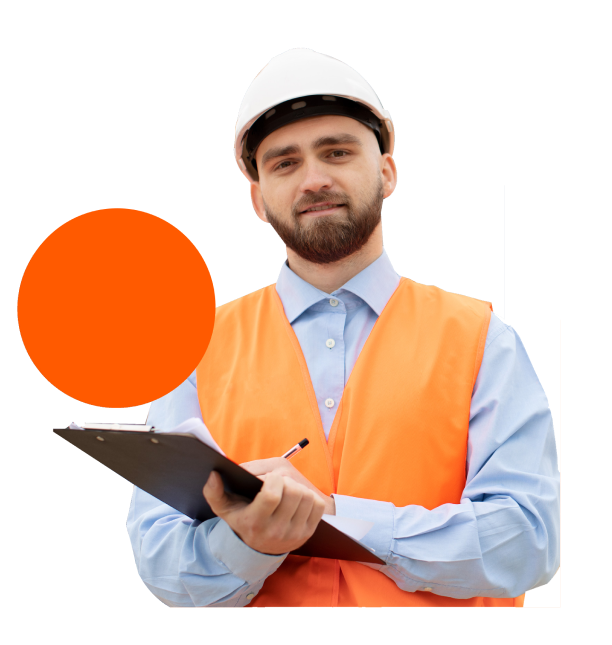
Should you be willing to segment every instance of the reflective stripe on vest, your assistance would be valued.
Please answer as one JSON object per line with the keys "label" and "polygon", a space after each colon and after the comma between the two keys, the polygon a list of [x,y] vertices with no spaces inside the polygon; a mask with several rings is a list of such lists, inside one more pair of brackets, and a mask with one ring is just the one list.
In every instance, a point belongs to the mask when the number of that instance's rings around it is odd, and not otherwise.
{"label": "reflective stripe on vest", "polygon": [[[390,502],[397,506],[415,504],[431,509],[446,503],[459,504],[466,480],[466,458],[471,395],[483,354],[491,310],[490,304],[402,278],[364,345],[343,392],[327,442],[314,391],[300,344],[286,317],[274,284],[218,308],[211,343],[197,370],[198,395],[204,422],[227,455],[237,463],[279,456],[306,436],[311,444],[291,461],[322,492]],[[522,606],[523,596],[516,599],[474,598],[459,600],[424,591],[406,592],[382,572],[359,563],[289,555],[276,572],[268,577],[250,606]]]}

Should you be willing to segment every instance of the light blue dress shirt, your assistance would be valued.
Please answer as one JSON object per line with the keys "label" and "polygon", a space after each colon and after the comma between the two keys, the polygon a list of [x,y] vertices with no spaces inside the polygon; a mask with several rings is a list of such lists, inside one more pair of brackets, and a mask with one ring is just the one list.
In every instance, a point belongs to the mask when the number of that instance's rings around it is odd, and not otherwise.
{"label": "light blue dress shirt", "polygon": [[[515,597],[550,580],[559,567],[559,475],[551,415],[545,395],[517,333],[492,314],[482,362],[472,396],[469,428],[466,486],[459,504],[445,504],[432,510],[417,506],[396,507],[391,503],[334,495],[337,515],[374,521],[374,527],[361,542],[374,549],[387,565],[370,565],[394,580],[400,589],[412,592],[422,590],[459,599],[474,597]],[[138,571],[146,585],[161,601],[171,606],[245,606],[261,588],[266,578],[278,568],[286,556],[271,556],[254,551],[240,540],[223,520],[193,521],[135,487],[127,523]],[[286,314],[298,338],[309,370],[327,437],[345,385],[371,329],[400,281],[384,251],[382,256],[332,294],[326,294],[301,279],[284,263],[276,287]],[[174,391],[151,404],[148,423],[167,430],[192,417],[201,418],[194,373]]]}

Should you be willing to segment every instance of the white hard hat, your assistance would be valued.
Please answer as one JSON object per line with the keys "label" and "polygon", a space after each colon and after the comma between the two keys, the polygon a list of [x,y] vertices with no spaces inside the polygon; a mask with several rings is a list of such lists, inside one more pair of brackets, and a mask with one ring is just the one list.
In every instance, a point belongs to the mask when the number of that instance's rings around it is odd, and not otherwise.
{"label": "white hard hat", "polygon": [[394,131],[390,113],[384,109],[377,95],[364,78],[353,69],[337,59],[303,48],[297,48],[285,52],[271,59],[251,83],[243,99],[238,115],[234,149],[238,165],[250,181],[258,181],[258,176],[254,161],[255,151],[263,139],[277,129],[301,118],[326,114],[338,114],[352,117],[372,128],[379,142],[381,153],[393,153],[394,143]]}

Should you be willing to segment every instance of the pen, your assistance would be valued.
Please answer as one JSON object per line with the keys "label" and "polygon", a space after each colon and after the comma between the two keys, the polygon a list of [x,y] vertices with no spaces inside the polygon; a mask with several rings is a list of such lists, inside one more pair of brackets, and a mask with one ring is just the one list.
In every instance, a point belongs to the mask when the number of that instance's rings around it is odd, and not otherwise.
{"label": "pen", "polygon": [[286,452],[282,457],[283,458],[289,459],[299,452],[305,447],[309,444],[309,439],[305,438]]}

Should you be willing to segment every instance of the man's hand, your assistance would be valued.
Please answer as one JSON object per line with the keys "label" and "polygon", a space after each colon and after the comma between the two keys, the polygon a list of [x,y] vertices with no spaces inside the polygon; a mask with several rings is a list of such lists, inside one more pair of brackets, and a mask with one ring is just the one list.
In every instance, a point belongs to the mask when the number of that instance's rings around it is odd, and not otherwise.
{"label": "man's hand", "polygon": [[284,477],[289,478],[302,485],[308,488],[318,495],[325,502],[325,513],[331,515],[336,515],[334,498],[323,493],[316,487],[305,477],[285,458],[274,458],[250,461],[240,464],[247,471],[257,476],[262,476],[271,473],[277,473]]}
{"label": "man's hand", "polygon": [[261,478],[264,482],[262,488],[252,502],[238,495],[226,494],[220,475],[213,470],[203,490],[203,494],[214,513],[225,521],[242,541],[253,549],[265,554],[280,555],[298,548],[306,542],[314,532],[325,510],[325,505],[322,499],[311,490],[288,477],[284,477],[277,473],[270,473]]}

